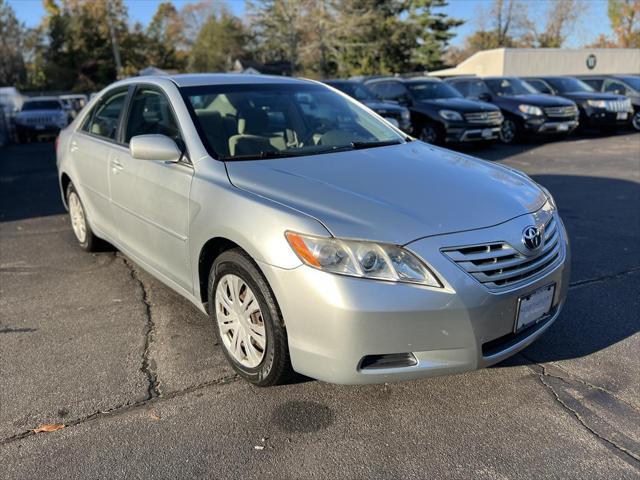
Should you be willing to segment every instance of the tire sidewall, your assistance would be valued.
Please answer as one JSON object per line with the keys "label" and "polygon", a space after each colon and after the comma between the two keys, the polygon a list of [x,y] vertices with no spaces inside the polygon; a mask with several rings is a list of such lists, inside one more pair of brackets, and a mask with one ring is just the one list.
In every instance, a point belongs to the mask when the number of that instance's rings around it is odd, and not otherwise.
{"label": "tire sidewall", "polygon": [[[273,370],[276,355],[274,328],[274,322],[280,320],[279,313],[271,308],[265,298],[264,288],[268,288],[264,280],[256,281],[253,276],[261,273],[242,255],[231,252],[225,252],[214,262],[209,277],[208,300],[210,308],[210,315],[214,324],[214,333],[226,359],[231,363],[236,371],[244,378],[255,384],[269,383],[269,377]],[[228,351],[222,340],[216,312],[215,294],[219,281],[227,274],[233,274],[241,278],[251,289],[259,304],[265,328],[266,348],[264,356],[258,367],[250,368],[239,363]]]}
{"label": "tire sidewall", "polygon": [[[516,142],[518,138],[519,132],[519,126],[517,121],[513,118],[509,117],[505,117],[504,122],[501,128],[499,136],[501,142],[505,144],[512,144]],[[506,140],[504,137],[502,128],[507,122],[511,123],[513,126],[512,130],[513,134],[510,140]]]}

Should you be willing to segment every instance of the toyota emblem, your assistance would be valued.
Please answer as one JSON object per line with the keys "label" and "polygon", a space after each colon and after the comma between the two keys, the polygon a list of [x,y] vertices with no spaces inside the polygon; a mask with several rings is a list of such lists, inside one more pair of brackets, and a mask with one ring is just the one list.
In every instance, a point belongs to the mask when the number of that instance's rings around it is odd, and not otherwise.
{"label": "toyota emblem", "polygon": [[528,249],[533,250],[539,248],[542,242],[542,236],[540,231],[537,227],[533,226],[529,226],[524,229],[523,234],[523,243]]}

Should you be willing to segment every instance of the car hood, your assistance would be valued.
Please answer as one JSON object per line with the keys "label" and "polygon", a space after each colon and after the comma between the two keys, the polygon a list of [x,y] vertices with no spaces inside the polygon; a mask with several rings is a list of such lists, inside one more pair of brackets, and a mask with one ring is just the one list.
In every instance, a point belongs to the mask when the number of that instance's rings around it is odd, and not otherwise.
{"label": "car hood", "polygon": [[64,110],[54,109],[49,110],[47,109],[40,110],[32,110],[19,112],[16,116],[21,119],[33,118],[37,117],[48,116],[56,116],[64,114]]}
{"label": "car hood", "polygon": [[415,141],[398,145],[320,155],[264,160],[226,162],[230,181],[236,186],[298,210],[319,220],[334,236],[387,242],[402,245],[422,237],[492,226],[538,209],[545,203],[546,197],[539,187],[527,177],[510,169]]}
{"label": "car hood", "polygon": [[588,100],[597,100],[618,101],[622,101],[627,100],[625,96],[615,94],[599,92],[568,92],[560,94],[564,97],[567,98],[577,102],[582,102]]}
{"label": "car hood", "polygon": [[496,106],[480,101],[463,98],[440,98],[442,99],[424,100],[416,102],[416,107],[419,108],[422,106],[430,106],[443,109],[451,109],[456,111],[465,113],[474,112],[485,112],[496,111],[500,110]]}
{"label": "car hood", "polygon": [[525,94],[521,95],[504,95],[497,97],[497,98],[509,101],[515,103],[525,104],[543,107],[562,106],[569,106],[574,105],[572,101],[564,98],[545,94]]}

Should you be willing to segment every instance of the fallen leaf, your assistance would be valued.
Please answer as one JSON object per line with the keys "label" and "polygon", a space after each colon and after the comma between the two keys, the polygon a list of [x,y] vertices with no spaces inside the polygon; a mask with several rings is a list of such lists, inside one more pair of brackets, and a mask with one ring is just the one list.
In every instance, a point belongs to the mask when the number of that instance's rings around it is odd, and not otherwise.
{"label": "fallen leaf", "polygon": [[65,428],[65,424],[41,424],[38,428],[31,430],[35,433],[47,432],[51,432],[59,430]]}
{"label": "fallen leaf", "polygon": [[149,414],[150,417],[155,420],[159,420],[161,419],[160,415],[153,411],[150,411]]}

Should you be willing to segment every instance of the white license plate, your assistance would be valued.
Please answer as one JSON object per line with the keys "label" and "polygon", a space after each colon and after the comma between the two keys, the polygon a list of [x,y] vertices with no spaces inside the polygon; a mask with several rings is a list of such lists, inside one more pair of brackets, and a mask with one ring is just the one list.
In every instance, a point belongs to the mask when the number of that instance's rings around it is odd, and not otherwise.
{"label": "white license plate", "polygon": [[386,120],[394,126],[397,127],[399,127],[399,125],[398,121],[394,118],[388,117],[384,117],[385,119]]}
{"label": "white license plate", "polygon": [[558,131],[568,131],[569,129],[569,124],[565,123],[560,123],[557,128]]}
{"label": "white license plate", "polygon": [[493,133],[492,129],[483,129],[481,134],[483,138],[487,139],[493,137]]}
{"label": "white license plate", "polygon": [[518,306],[516,322],[514,330],[516,332],[532,324],[545,317],[550,311],[552,304],[556,285],[554,283],[541,288],[526,296],[522,297],[518,300]]}
{"label": "white license plate", "polygon": [[35,129],[38,130],[43,130],[45,129],[45,125],[35,125]]}
{"label": "white license plate", "polygon": [[626,120],[627,118],[628,113],[626,112],[618,112],[617,115],[617,119],[620,120]]}

